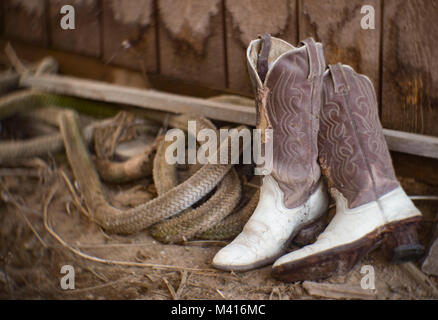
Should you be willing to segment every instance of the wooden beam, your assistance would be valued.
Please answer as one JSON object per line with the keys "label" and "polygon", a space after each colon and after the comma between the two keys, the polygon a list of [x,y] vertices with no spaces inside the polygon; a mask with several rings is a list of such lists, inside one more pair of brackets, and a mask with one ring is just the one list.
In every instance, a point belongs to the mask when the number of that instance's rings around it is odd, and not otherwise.
{"label": "wooden beam", "polygon": [[[256,108],[244,106],[167,93],[151,90],[145,90],[121,86],[97,81],[80,79],[71,77],[54,75],[44,75],[42,76],[26,76],[21,81],[21,86],[37,89],[58,94],[63,94],[83,98],[113,103],[123,104],[138,107],[176,113],[195,113],[212,119],[255,126],[256,120]],[[400,152],[438,159],[438,137],[427,136],[410,133],[384,129],[384,133],[390,150]]]}
{"label": "wooden beam", "polygon": [[104,83],[97,81],[80,79],[66,76],[48,75],[41,76],[30,76],[22,78],[20,86],[42,90],[48,92],[67,95],[111,103],[115,103],[175,113],[195,113],[212,119],[244,124],[249,125],[254,125],[256,121],[256,113],[255,108],[202,99],[150,90],[145,90]]}
{"label": "wooden beam", "polygon": [[406,153],[432,158],[438,159],[438,138],[436,137],[417,134],[387,129],[384,129],[384,133],[388,146],[390,150],[399,152]]}

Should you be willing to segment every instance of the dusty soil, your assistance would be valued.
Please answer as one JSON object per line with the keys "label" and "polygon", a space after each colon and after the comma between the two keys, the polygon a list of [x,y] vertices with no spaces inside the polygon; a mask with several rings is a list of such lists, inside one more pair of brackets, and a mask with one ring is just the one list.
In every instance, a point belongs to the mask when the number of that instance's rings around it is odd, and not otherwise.
{"label": "dusty soil", "polygon": [[[210,263],[214,255],[224,243],[195,241],[184,245],[163,245],[151,238],[146,231],[132,236],[109,235],[105,233],[76,208],[71,195],[57,173],[62,169],[70,176],[68,165],[62,161],[53,160],[45,162],[32,162],[27,169],[2,169],[0,212],[0,299],[31,299],[316,299],[320,295],[306,289],[303,283],[287,284],[274,280],[270,274],[270,267],[244,273],[223,272],[212,269]],[[380,250],[375,250],[348,274],[320,281],[325,284],[340,284],[334,288],[337,294],[330,293],[324,298],[423,299],[438,298],[436,289],[438,282],[434,277],[420,278],[409,268],[387,264]],[[109,188],[112,202],[116,205],[128,205],[153,195],[153,187],[147,179],[136,184],[141,186],[133,189],[132,185]],[[417,202],[425,217],[420,233],[421,240],[426,244],[430,236],[437,207],[437,203]],[[57,241],[46,229],[43,222],[43,207],[49,193],[56,184],[57,191],[48,208],[48,219],[52,228],[68,245],[85,254],[87,258],[81,257]],[[356,294],[363,276],[360,269],[365,265],[374,266],[376,290],[361,296]],[[60,281],[63,276],[60,272],[62,265],[72,265],[75,271],[75,290],[65,291],[61,289]],[[403,184],[409,194],[438,194],[436,189],[409,179],[402,179]],[[113,265],[114,260],[143,265],[131,266]],[[125,199],[126,193],[135,195]]]}

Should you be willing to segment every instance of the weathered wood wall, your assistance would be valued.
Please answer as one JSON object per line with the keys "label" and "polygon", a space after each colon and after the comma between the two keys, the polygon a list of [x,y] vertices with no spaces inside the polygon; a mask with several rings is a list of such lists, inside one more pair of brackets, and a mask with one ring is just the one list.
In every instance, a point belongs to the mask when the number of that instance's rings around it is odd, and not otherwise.
{"label": "weathered wood wall", "polygon": [[104,62],[142,71],[143,72],[158,72],[158,61],[156,47],[156,22],[154,12],[154,0],[132,0],[128,1],[116,0],[103,0],[102,4],[103,20],[103,58]]}
{"label": "weathered wood wall", "polygon": [[223,13],[220,0],[158,0],[159,36],[160,72],[164,75],[211,86],[224,88],[226,84],[224,62]]}
{"label": "weathered wood wall", "polygon": [[438,9],[438,1],[407,1],[385,0],[384,17],[383,60],[382,85],[383,89],[382,102],[382,123],[389,128],[426,134],[438,135]]}
{"label": "weathered wood wall", "polygon": [[[300,12],[299,19],[299,38],[303,39],[311,37],[323,43],[327,64],[334,64],[340,62],[344,64],[351,65],[356,71],[366,74],[373,82],[378,93],[380,88],[379,73],[379,52],[381,29],[381,7],[380,0],[343,0],[331,1],[309,0],[299,0]],[[375,14],[376,25],[374,30],[363,30],[360,26],[362,16],[361,9],[364,4],[371,5],[376,9]]]}
{"label": "weathered wood wall", "polygon": [[2,4],[4,12],[4,31],[7,36],[28,42],[36,45],[47,46],[49,41],[50,31],[49,33],[50,28],[47,24],[47,8],[48,2],[45,0],[35,0],[31,1],[21,0],[3,0],[1,4]]}
{"label": "weathered wood wall", "polygon": [[268,33],[281,38],[295,45],[298,40],[296,0],[282,0],[262,1],[242,0],[238,1],[230,0],[225,0],[226,10],[226,35],[227,51],[228,85],[231,90],[242,93],[253,94],[247,71],[246,56],[246,49],[250,41],[256,38],[260,33]]}
{"label": "weathered wood wall", "polygon": [[[312,0],[137,0],[1,0],[0,5],[0,28],[6,39],[17,39],[24,43],[100,59],[103,63],[217,89],[230,91],[250,96],[252,92],[246,68],[245,53],[248,43],[260,33],[268,32],[295,44],[301,39],[311,36],[324,43],[327,63],[348,63],[358,71],[370,77],[374,84],[380,101],[382,123],[387,128],[438,136],[438,58],[438,0],[334,0],[330,1]],[[64,4],[72,4],[76,10],[76,30],[62,30],[59,25],[60,17],[59,9]],[[375,30],[363,30],[360,25],[363,15],[360,8],[365,5],[372,5],[375,9]]]}
{"label": "weathered wood wall", "polygon": [[[100,18],[101,14],[99,0],[49,0],[49,18],[51,44],[53,48],[65,51],[97,57],[101,56],[101,22]],[[60,22],[63,15],[60,14],[60,10],[65,5],[72,5],[76,11],[76,21],[77,29],[66,32],[60,26]]]}

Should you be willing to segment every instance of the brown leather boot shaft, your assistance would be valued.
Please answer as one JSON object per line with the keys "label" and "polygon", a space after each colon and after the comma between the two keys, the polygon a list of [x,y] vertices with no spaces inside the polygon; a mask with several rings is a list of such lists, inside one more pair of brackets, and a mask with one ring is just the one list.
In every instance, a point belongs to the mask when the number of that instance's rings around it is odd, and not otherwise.
{"label": "brown leather boot shaft", "polygon": [[[301,205],[306,201],[316,188],[320,179],[320,168],[317,161],[318,153],[317,143],[319,126],[319,116],[321,100],[322,80],[325,64],[321,44],[317,44],[311,39],[305,40],[302,47],[296,48],[279,39],[269,38],[273,42],[264,47],[263,41],[267,41],[265,37],[257,43],[252,44],[248,52],[248,58],[249,71],[255,90],[257,109],[257,129],[273,129],[273,166],[272,175],[276,180],[284,194],[284,205],[288,208],[293,208]],[[265,66],[256,62],[260,59],[266,62]],[[267,46],[269,50],[269,58],[265,58]],[[266,72],[266,79],[262,81],[264,77]],[[262,71],[258,73],[257,68]]]}
{"label": "brown leather boot shaft", "polygon": [[323,101],[321,116],[319,142],[319,158],[321,167],[328,180],[330,188],[336,188],[347,200],[350,209],[377,199],[398,187],[399,183],[396,179],[390,156],[379,119],[375,92],[371,81],[366,77],[357,73],[350,67],[339,64],[329,66],[330,71],[324,75]]}

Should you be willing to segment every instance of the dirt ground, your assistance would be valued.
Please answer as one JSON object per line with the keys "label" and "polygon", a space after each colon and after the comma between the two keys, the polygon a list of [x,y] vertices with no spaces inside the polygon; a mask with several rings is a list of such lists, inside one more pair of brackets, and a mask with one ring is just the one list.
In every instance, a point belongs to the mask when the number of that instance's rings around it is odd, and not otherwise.
{"label": "dirt ground", "polygon": [[[62,169],[71,177],[68,165],[63,161],[49,161],[34,160],[13,169],[1,169],[0,234],[0,298],[5,299],[206,299],[311,299],[325,298],[348,299],[438,299],[438,278],[425,276],[419,269],[419,265],[407,265],[397,266],[387,264],[379,249],[372,252],[348,274],[334,277],[317,283],[303,283],[287,284],[274,280],[270,274],[270,267],[243,273],[224,272],[213,269],[210,264],[214,254],[226,243],[202,241],[194,241],[184,245],[164,245],[154,240],[146,231],[132,236],[109,235],[105,233],[76,208],[71,195],[59,174]],[[151,196],[153,189],[148,179],[137,183],[134,189],[132,185],[108,188],[113,205],[129,205]],[[426,244],[429,240],[433,224],[436,220],[437,203],[417,202],[425,216],[420,233],[421,241]],[[436,189],[409,179],[400,178],[408,194],[438,194]],[[63,265],[73,265],[75,273],[75,290],[61,290],[60,281],[63,276],[60,272]],[[376,290],[361,290],[360,285],[362,277],[361,268],[366,265],[374,266]],[[50,228],[65,242],[62,246],[43,224],[44,204],[48,204],[47,214]],[[48,194],[57,188],[52,201],[47,202]],[[128,193],[132,195],[128,201],[123,197]]]}

